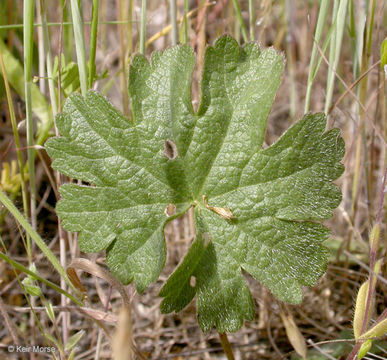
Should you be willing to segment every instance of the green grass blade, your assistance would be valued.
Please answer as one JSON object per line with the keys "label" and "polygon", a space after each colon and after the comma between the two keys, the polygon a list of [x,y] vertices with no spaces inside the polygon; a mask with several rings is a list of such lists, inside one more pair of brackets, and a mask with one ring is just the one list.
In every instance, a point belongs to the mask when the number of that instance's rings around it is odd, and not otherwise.
{"label": "green grass blade", "polygon": [[[64,26],[63,29],[63,48],[62,52],[64,53],[66,59],[71,60],[72,60],[72,56],[74,47],[74,37],[73,32],[70,26]],[[61,19],[65,24],[70,23],[71,17],[71,12],[69,9],[70,4],[68,0],[61,0]],[[60,22],[58,25],[61,26]],[[72,26],[72,21],[71,24]]]}
{"label": "green grass blade", "polygon": [[145,54],[145,45],[146,39],[145,41],[146,35],[146,10],[147,2],[146,0],[142,0],[141,15],[141,22],[140,41],[140,45],[139,49],[141,54]]}
{"label": "green grass blade", "polygon": [[[24,72],[25,94],[26,117],[27,137],[27,151],[29,175],[30,195],[30,211],[32,227],[36,229],[36,194],[35,171],[34,126],[32,115],[32,102],[31,93],[33,50],[33,31],[34,9],[34,0],[26,0],[23,4],[23,20],[24,26],[23,31],[24,61]],[[27,254],[30,262],[32,257],[31,250],[31,245],[29,237],[27,237]]]}
{"label": "green grass blade", "polygon": [[48,28],[47,23],[47,19],[45,1],[41,0],[41,16],[42,20],[43,36],[44,46],[46,57],[46,64],[49,89],[50,99],[51,104],[52,108],[53,117],[55,117],[58,111],[57,106],[57,100],[55,92],[55,86],[53,78],[53,71],[52,67],[53,63],[51,49],[50,45]]}
{"label": "green grass blade", "polygon": [[178,32],[177,28],[176,9],[176,0],[170,0],[170,14],[171,28],[172,26],[171,33],[171,42],[172,46],[177,45],[177,40]]}
{"label": "green grass blade", "polygon": [[59,262],[55,255],[51,251],[36,231],[32,227],[29,223],[19,211],[8,197],[0,189],[0,201],[16,219],[24,229],[29,236],[33,239],[36,244],[57,271],[70,287],[77,293],[77,290],[68,278],[66,272]]}
{"label": "green grass blade", "polygon": [[247,29],[242,16],[240,7],[238,1],[239,0],[232,0],[234,8],[238,21],[241,31],[244,42],[248,42],[248,38]]}
{"label": "green grass blade", "polygon": [[355,9],[354,0],[350,0],[350,9],[349,16],[350,14],[349,29],[349,33],[351,40],[351,45],[353,64],[353,79],[355,80],[359,77],[360,73],[360,69],[362,61],[362,54],[364,42],[364,35],[366,20],[366,14],[364,9],[361,5]]}
{"label": "green grass blade", "polygon": [[189,41],[188,36],[188,17],[187,15],[189,11],[189,0],[184,0],[184,18],[183,22],[184,28],[184,40],[183,38],[184,43],[187,43]]}
{"label": "green grass blade", "polygon": [[315,74],[318,70],[318,66],[316,66],[316,58],[318,51],[318,45],[320,42],[322,36],[323,30],[326,24],[326,20],[327,18],[330,1],[328,0],[322,0],[320,4],[320,8],[315,31],[314,39],[311,56],[310,60],[309,69],[307,84],[307,88],[305,102],[304,113],[308,113],[310,106],[310,102],[311,92],[315,76]]}
{"label": "green grass blade", "polygon": [[80,306],[83,306],[82,302],[81,302],[73,296],[66,291],[59,287],[59,286],[31,271],[27,268],[18,262],[12,259],[4,253],[0,252],[0,259],[1,259],[8,263],[14,268],[36,279],[50,287],[59,293],[65,296],[71,300],[75,303]]}
{"label": "green grass blade", "polygon": [[[120,55],[120,64],[121,70],[119,71],[120,77],[120,89],[122,100],[122,106],[124,114],[128,116],[130,112],[129,109],[129,102],[127,88],[128,90],[127,81],[127,63],[126,59],[127,53],[127,33],[123,24],[118,26],[119,33]],[[126,20],[128,15],[126,12],[126,5],[124,0],[117,0],[117,18],[121,20]]]}
{"label": "green grass blade", "polygon": [[79,4],[77,0],[71,0],[71,10],[73,22],[73,26],[75,43],[79,73],[79,75],[81,90],[82,95],[85,96],[87,91],[87,77],[86,54],[84,35],[83,26],[83,21],[81,11]]}
{"label": "green grass blade", "polygon": [[90,42],[89,66],[89,88],[92,88],[94,79],[96,72],[95,58],[96,56],[97,33],[98,27],[98,14],[99,0],[93,0],[92,9],[91,35]]}
{"label": "green grass blade", "polygon": [[335,74],[337,70],[337,66],[340,58],[341,49],[342,45],[342,40],[346,22],[346,14],[348,6],[348,0],[341,0],[337,6],[337,1],[335,1],[335,5],[334,14],[333,18],[335,22],[335,27],[334,34],[332,34],[329,60],[330,66],[328,70],[328,75],[326,95],[326,99],[324,108],[324,112],[327,113],[331,105],[333,94],[335,79]]}
{"label": "green grass blade", "polygon": [[249,27],[250,37],[250,41],[254,41],[255,39],[255,1],[253,0],[249,0]]}

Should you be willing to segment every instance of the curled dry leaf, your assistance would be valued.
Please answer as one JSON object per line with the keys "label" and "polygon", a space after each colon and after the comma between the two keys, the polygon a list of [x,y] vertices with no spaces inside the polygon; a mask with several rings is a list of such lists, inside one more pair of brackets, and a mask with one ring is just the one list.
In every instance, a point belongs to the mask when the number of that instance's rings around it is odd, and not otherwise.
{"label": "curled dry leaf", "polygon": [[307,349],[305,340],[302,334],[294,320],[293,316],[289,313],[287,314],[281,310],[280,315],[281,318],[285,327],[286,333],[289,340],[291,344],[297,353],[305,360],[307,353]]}
{"label": "curled dry leaf", "polygon": [[125,289],[122,284],[117,281],[111,274],[96,264],[87,259],[81,258],[74,258],[67,268],[68,269],[76,269],[84,271],[90,274],[105,280],[109,284],[120,293],[122,298],[124,306],[130,306],[131,302]]}

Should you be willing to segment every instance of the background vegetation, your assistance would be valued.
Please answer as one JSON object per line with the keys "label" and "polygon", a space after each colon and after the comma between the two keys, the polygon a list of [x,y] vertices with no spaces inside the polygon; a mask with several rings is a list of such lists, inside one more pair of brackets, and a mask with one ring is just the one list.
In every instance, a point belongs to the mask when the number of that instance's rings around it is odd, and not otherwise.
{"label": "background vegetation", "polygon": [[[333,232],[327,245],[331,251],[331,262],[326,274],[315,288],[305,290],[305,298],[302,306],[287,306],[278,302],[252,278],[248,278],[256,304],[256,318],[237,333],[228,336],[236,359],[280,359],[305,357],[309,359],[345,359],[355,345],[352,320],[358,289],[368,278],[372,284],[360,311],[361,334],[378,316],[387,317],[386,276],[386,253],[387,246],[385,194],[387,119],[386,96],[386,73],[380,61],[382,42],[386,36],[387,12],[385,0],[325,0],[298,1],[294,0],[219,0],[214,2],[179,0],[95,0],[91,1],[63,0],[1,0],[0,5],[0,190],[0,313],[0,358],[49,358],[100,359],[111,358],[115,348],[115,359],[145,358],[152,359],[225,359],[216,330],[204,335],[196,323],[194,303],[180,313],[165,316],[160,313],[158,293],[163,283],[187,250],[195,234],[190,214],[171,223],[165,231],[169,250],[167,264],[161,278],[140,297],[131,286],[123,288],[104,270],[104,253],[87,256],[78,252],[77,235],[63,232],[54,211],[59,184],[70,181],[53,172],[43,146],[46,139],[55,134],[54,119],[68,94],[93,88],[104,94],[126,114],[130,114],[127,92],[128,65],[133,54],[139,51],[148,55],[154,50],[161,50],[174,44],[188,42],[196,49],[197,61],[192,90],[194,100],[199,98],[198,80],[201,72],[205,47],[223,33],[230,33],[242,43],[253,40],[284,52],[287,60],[282,83],[269,119],[266,144],[274,142],[282,132],[306,112],[325,111],[329,117],[329,127],[339,127],[346,144],[345,173],[337,182],[342,187],[343,201],[327,225]],[[8,346],[25,345],[55,346],[56,353],[25,354],[8,352]],[[370,359],[387,359],[387,341],[379,336],[366,356]],[[83,307],[71,294],[84,294]],[[124,302],[131,311],[118,312]]]}

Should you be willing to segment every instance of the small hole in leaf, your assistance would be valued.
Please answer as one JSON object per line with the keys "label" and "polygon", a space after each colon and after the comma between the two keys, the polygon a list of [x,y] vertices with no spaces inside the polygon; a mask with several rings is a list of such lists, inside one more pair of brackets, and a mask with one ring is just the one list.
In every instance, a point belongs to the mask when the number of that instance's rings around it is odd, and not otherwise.
{"label": "small hole in leaf", "polygon": [[211,238],[210,233],[206,232],[204,232],[202,236],[203,240],[203,243],[204,247],[207,247],[211,240]]}
{"label": "small hole in leaf", "polygon": [[176,145],[173,141],[168,139],[168,140],[165,141],[164,146],[164,154],[171,160],[175,159],[178,155],[178,153]]}
{"label": "small hole in leaf", "polygon": [[196,278],[195,276],[191,276],[190,279],[190,286],[194,288],[196,285]]}
{"label": "small hole in leaf", "polygon": [[164,212],[167,217],[168,217],[172,216],[176,214],[176,206],[174,204],[170,204],[165,208]]}

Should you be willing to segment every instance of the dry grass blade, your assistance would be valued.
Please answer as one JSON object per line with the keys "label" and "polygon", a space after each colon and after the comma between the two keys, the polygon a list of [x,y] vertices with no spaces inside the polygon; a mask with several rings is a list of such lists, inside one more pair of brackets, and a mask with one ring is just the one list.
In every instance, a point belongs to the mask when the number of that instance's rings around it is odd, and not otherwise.
{"label": "dry grass blade", "polygon": [[5,305],[1,297],[0,298],[0,313],[4,319],[6,325],[8,329],[13,341],[15,345],[20,345],[20,342],[18,338],[16,329],[10,318],[11,317],[9,317],[4,305]]}
{"label": "dry grass blade", "polygon": [[280,316],[282,320],[285,327],[286,333],[289,340],[296,352],[304,359],[306,359],[307,353],[307,349],[305,340],[294,319],[291,313],[286,313],[281,310],[280,312]]}
{"label": "dry grass blade", "polygon": [[320,353],[325,356],[326,356],[327,359],[334,360],[338,360],[336,359],[328,353],[324,351],[316,344],[310,339],[308,339],[308,343],[315,349]]}
{"label": "dry grass blade", "polygon": [[[172,29],[172,25],[170,24],[162,29],[162,30],[153,35],[150,39],[147,40],[145,46],[146,48],[157,40],[161,37],[168,34]],[[193,15],[197,13],[200,9],[213,5],[213,3],[205,3],[205,4],[190,11],[187,14],[177,20],[178,25],[182,24],[185,19],[191,18]]]}
{"label": "dry grass blade", "polygon": [[[53,310],[56,312],[62,311],[74,313],[75,312],[86,315],[92,319],[99,321],[102,321],[113,324],[117,322],[117,315],[96,309],[86,307],[68,306],[53,306]],[[6,309],[11,312],[28,313],[32,310],[28,307],[15,307],[7,305]],[[47,311],[45,307],[38,306],[33,309],[37,312],[43,312]]]}
{"label": "dry grass blade", "polygon": [[346,89],[331,107],[329,108],[328,113],[329,115],[333,110],[333,109],[337,107],[339,104],[350,91],[357,85],[358,85],[361,80],[365,77],[375,68],[380,64],[380,60],[375,63],[364,73],[355,81],[349,86]]}

